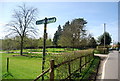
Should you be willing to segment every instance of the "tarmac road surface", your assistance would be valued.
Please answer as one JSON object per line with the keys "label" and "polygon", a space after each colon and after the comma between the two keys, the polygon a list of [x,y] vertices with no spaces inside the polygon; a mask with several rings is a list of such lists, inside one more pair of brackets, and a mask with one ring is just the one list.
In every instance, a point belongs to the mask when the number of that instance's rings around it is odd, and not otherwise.
{"label": "tarmac road surface", "polygon": [[120,70],[119,71],[120,65],[120,59],[117,58],[120,58],[120,53],[117,51],[111,51],[108,56],[108,57],[105,62],[105,67],[103,69],[103,75],[102,79],[105,79],[105,81],[120,81],[120,74],[119,76]]}

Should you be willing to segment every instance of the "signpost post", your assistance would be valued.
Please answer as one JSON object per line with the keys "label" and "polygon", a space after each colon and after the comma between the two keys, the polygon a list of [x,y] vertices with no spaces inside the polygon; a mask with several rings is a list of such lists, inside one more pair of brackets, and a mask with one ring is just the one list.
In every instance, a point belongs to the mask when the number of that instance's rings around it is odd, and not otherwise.
{"label": "signpost post", "polygon": [[[44,72],[45,58],[45,54],[46,50],[45,52],[46,48],[46,44],[47,34],[46,32],[47,28],[47,24],[56,22],[56,18],[54,17],[50,18],[44,18],[46,19],[36,21],[36,25],[44,24],[44,37],[43,46],[43,50],[42,63],[42,74]],[[42,76],[42,81],[44,80],[44,76]]]}

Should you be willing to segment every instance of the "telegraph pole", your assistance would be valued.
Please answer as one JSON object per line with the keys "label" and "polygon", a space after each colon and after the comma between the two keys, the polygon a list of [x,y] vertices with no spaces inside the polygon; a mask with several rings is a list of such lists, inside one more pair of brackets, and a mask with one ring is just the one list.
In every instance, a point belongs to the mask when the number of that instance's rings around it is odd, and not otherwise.
{"label": "telegraph pole", "polygon": [[105,44],[106,38],[105,37],[106,27],[106,23],[104,23],[104,54],[105,52]]}

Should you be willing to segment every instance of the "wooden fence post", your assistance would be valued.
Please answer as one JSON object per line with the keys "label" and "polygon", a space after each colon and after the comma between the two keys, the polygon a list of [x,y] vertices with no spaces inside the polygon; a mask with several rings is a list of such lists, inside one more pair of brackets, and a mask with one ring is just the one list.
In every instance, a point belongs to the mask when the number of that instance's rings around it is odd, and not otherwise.
{"label": "wooden fence post", "polygon": [[[71,74],[70,62],[68,62],[68,70],[70,76]],[[71,80],[71,77],[68,78]]]}
{"label": "wooden fence post", "polygon": [[86,55],[85,57],[85,68],[86,66]]}
{"label": "wooden fence post", "polygon": [[80,67],[79,65],[80,69],[80,74],[82,70],[81,64],[82,66],[82,57],[80,57]]}
{"label": "wooden fence post", "polygon": [[89,63],[91,59],[91,55],[89,53]]}
{"label": "wooden fence post", "polygon": [[87,62],[88,58],[88,54],[86,57],[86,67],[88,63],[87,64],[88,60]]}
{"label": "wooden fence post", "polygon": [[7,74],[9,71],[9,57],[7,57]]}
{"label": "wooden fence post", "polygon": [[94,50],[92,53],[92,58],[94,58]]}
{"label": "wooden fence post", "polygon": [[53,58],[50,62],[50,81],[54,81],[54,61]]}

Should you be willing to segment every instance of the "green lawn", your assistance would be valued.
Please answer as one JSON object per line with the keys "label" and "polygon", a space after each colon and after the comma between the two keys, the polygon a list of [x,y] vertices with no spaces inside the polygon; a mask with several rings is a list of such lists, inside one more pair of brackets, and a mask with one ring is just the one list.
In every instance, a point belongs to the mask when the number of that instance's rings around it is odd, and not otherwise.
{"label": "green lawn", "polygon": [[[73,51],[73,49],[74,48],[46,48],[46,52],[52,53],[56,53],[69,52]],[[23,52],[42,52],[44,50],[42,49],[23,49]],[[20,50],[9,50],[9,52],[20,52]],[[74,50],[78,50],[79,49],[74,49]]]}
{"label": "green lawn", "polygon": [[35,79],[37,75],[38,76],[41,72],[41,58],[33,58],[22,56],[9,57],[10,61],[9,66],[9,72],[10,72],[12,76],[8,75],[9,76],[5,76],[7,72],[6,69],[6,60],[7,56],[11,55],[9,54],[2,54],[2,73],[3,77],[1,78],[6,79]]}
{"label": "green lawn", "polygon": [[[13,57],[12,55],[17,55],[20,53],[5,53],[1,54],[2,56],[2,73],[3,77],[1,78],[6,79],[35,79],[37,75],[38,76],[42,71],[41,70],[42,57],[42,53],[41,54],[39,53],[26,53],[23,55],[27,55],[30,57],[21,56],[17,56]],[[67,50],[63,48],[49,48],[45,49],[48,50],[45,52],[50,53],[58,53],[65,52],[69,52],[72,50],[68,50],[67,48]],[[42,52],[42,50],[43,49],[23,49],[23,52]],[[9,72],[10,72],[12,76],[6,74],[7,72],[7,67],[6,63],[7,64],[6,62],[8,55],[10,60],[9,67]],[[46,54],[46,61],[47,59],[46,66],[46,70],[49,66],[49,56],[52,56],[48,54],[47,56]],[[20,52],[20,50],[9,50],[9,52]],[[8,52],[6,51],[4,50],[4,52]]]}
{"label": "green lawn", "polygon": [[[40,73],[41,75],[42,70],[41,72],[42,60],[42,54],[31,54],[33,53],[29,54],[23,54],[25,55],[29,55],[27,56],[12,56],[15,55],[19,55],[16,53],[2,53],[2,54],[0,53],[2,56],[2,79],[35,79]],[[52,57],[55,61],[58,61],[54,59],[56,58],[60,57],[58,58],[63,61],[66,59],[62,56],[61,58],[61,55],[56,55],[52,54],[48,55],[50,54],[46,55],[46,59],[45,70],[49,68],[49,63],[51,62],[49,62]],[[8,56],[10,60],[9,65],[9,76],[7,72],[6,62]],[[50,49],[46,49],[50,51],[51,53],[54,49],[54,51],[64,51],[63,47],[62,49],[53,48],[55,49],[50,48],[52,49],[48,48]],[[36,51],[34,50],[38,51],[40,49],[34,49],[31,51]],[[30,51],[30,49],[25,49],[25,51]],[[79,52],[78,55],[83,53],[81,52]],[[45,79],[48,79],[48,77],[45,77]],[[70,50],[69,53],[66,55],[70,54]],[[18,51],[20,50],[16,50],[14,51]],[[10,50],[13,51],[15,50]],[[64,56],[66,56],[65,54]],[[73,58],[72,56],[71,58]],[[77,53],[76,54],[77,56]],[[67,57],[66,58],[67,60]],[[60,61],[59,62],[60,64]]]}

